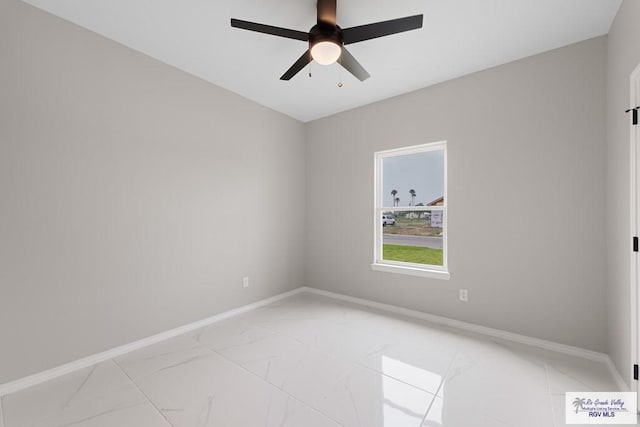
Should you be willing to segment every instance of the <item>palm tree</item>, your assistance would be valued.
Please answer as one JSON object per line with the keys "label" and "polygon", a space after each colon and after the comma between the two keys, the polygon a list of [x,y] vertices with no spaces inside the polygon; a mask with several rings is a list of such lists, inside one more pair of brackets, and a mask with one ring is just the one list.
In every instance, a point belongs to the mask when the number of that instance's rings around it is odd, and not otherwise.
{"label": "palm tree", "polygon": [[[396,197],[394,200],[394,204],[397,208],[399,206],[400,198]],[[398,217],[397,216],[397,212],[394,211],[394,216]]]}
{"label": "palm tree", "polygon": [[575,408],[576,415],[578,413],[579,409],[583,409],[584,404],[586,399],[582,398],[575,398],[575,399],[572,404]]}
{"label": "palm tree", "polygon": [[409,192],[411,196],[411,205],[412,207],[415,203],[415,201],[416,193],[414,189],[410,189]]}
{"label": "palm tree", "polygon": [[398,192],[398,191],[394,189],[391,191],[392,199],[392,200],[394,207],[398,207],[395,204],[396,198],[397,197],[395,197]]}

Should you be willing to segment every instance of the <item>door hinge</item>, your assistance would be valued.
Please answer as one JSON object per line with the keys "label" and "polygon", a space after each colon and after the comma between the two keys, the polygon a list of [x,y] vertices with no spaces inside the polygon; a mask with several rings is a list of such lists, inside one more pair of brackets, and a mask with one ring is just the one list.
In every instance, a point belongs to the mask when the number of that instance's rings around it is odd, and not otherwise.
{"label": "door hinge", "polygon": [[633,108],[631,108],[625,111],[627,113],[632,112],[632,124],[634,125],[638,125],[638,111],[640,108],[640,106]]}
{"label": "door hinge", "polygon": [[633,239],[633,250],[634,252],[638,252],[639,250],[639,240],[637,236],[634,236]]}
{"label": "door hinge", "polygon": [[638,380],[638,364],[635,364],[633,368],[633,372],[634,380]]}

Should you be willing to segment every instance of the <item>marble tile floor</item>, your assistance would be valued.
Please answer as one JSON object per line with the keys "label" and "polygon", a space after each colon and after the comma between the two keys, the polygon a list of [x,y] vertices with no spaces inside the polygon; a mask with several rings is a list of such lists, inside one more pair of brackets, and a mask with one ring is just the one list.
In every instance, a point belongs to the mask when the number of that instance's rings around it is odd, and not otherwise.
{"label": "marble tile floor", "polygon": [[609,391],[618,389],[604,364],[480,336],[310,294],[298,295],[187,334],[4,397],[0,402],[0,427],[251,427],[255,426],[302,427],[358,426],[365,427],[453,427],[484,426],[551,427],[564,425],[564,391]]}

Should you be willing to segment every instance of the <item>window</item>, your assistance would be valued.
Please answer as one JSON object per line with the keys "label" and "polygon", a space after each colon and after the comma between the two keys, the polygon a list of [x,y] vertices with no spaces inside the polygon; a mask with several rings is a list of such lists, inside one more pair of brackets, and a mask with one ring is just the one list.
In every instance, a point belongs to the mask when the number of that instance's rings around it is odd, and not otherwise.
{"label": "window", "polygon": [[446,155],[446,141],[375,153],[375,258],[371,268],[375,270],[449,279],[447,264]]}

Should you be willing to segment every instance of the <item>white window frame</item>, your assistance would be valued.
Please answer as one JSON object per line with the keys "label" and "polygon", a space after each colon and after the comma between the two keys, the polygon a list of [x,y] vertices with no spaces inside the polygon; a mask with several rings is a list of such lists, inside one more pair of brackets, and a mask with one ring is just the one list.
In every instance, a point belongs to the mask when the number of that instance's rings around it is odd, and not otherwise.
{"label": "white window frame", "polygon": [[[374,153],[375,163],[374,168],[375,172],[374,189],[374,260],[371,266],[373,270],[417,276],[443,279],[447,280],[451,277],[448,268],[448,229],[447,206],[448,201],[447,192],[447,140],[378,152]],[[384,207],[382,191],[383,185],[383,162],[385,158],[422,153],[431,151],[444,151],[444,206],[417,206],[395,207]],[[382,216],[384,212],[423,211],[438,211],[443,211],[443,266],[403,262],[382,259],[383,251],[383,233]]]}

